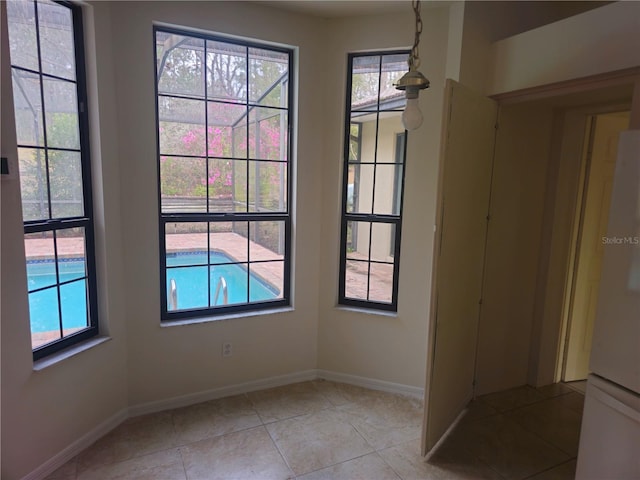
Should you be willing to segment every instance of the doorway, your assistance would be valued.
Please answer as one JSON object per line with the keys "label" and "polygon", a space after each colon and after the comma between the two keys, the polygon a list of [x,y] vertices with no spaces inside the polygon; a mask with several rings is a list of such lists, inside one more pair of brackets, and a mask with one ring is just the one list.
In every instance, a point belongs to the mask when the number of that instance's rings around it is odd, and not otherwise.
{"label": "doorway", "polygon": [[604,243],[606,239],[607,226],[617,151],[619,133],[629,128],[630,111],[615,112],[596,114],[589,117],[586,128],[580,187],[572,242],[571,269],[566,290],[564,322],[567,326],[564,342],[564,354],[562,374],[562,380],[566,382],[585,380],[588,374],[594,321],[596,314]]}

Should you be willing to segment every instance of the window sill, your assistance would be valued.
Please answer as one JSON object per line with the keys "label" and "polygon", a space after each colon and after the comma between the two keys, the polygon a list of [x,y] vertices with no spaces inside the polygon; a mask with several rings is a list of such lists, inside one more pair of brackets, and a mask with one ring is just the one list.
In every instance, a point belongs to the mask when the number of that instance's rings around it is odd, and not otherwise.
{"label": "window sill", "polygon": [[363,314],[382,316],[386,317],[397,318],[398,316],[397,312],[372,309],[340,305],[338,305],[335,307],[337,311],[338,310]]}
{"label": "window sill", "polygon": [[294,311],[293,307],[289,306],[287,307],[277,308],[265,310],[257,310],[217,316],[206,316],[194,318],[175,320],[164,320],[160,322],[161,328],[167,328],[180,326],[216,322],[220,321],[251,317],[286,313]]}
{"label": "window sill", "polygon": [[57,364],[80,353],[112,340],[111,337],[103,336],[97,336],[50,355],[44,358],[34,361],[33,368],[34,371],[40,371]]}

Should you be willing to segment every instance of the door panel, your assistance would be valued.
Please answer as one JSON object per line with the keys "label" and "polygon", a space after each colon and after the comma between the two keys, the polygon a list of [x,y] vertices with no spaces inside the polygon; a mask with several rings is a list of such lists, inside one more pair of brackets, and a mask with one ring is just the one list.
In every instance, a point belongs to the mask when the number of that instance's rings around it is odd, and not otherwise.
{"label": "door panel", "polygon": [[603,114],[596,117],[589,161],[587,183],[579,236],[573,295],[571,307],[564,381],[585,380],[589,372],[588,366],[591,347],[594,321],[596,312],[603,252],[602,238],[606,236],[619,133],[629,127],[629,112]]}
{"label": "door panel", "polygon": [[482,283],[497,109],[495,102],[451,80],[447,80],[445,96],[445,111],[442,155],[441,153],[437,220],[429,331],[427,375],[423,432],[423,454],[427,453],[446,431],[473,395],[473,387],[480,301]]}

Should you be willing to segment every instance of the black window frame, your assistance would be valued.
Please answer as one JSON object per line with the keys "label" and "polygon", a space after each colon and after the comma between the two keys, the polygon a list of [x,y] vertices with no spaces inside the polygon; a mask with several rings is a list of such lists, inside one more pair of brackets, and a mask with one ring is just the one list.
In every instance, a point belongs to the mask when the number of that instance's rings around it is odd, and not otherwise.
{"label": "black window frame", "polygon": [[[43,136],[44,146],[17,144],[18,148],[38,149],[44,151],[47,182],[47,199],[50,218],[52,214],[52,200],[49,185],[49,151],[79,151],[75,149],[68,149],[57,147],[49,147],[47,142],[46,113],[46,105],[44,100],[43,79],[47,78],[76,84],[77,104],[78,108],[79,150],[81,162],[83,197],[83,216],[63,217],[24,221],[24,235],[52,231],[56,270],[56,283],[51,286],[35,289],[28,293],[33,293],[50,288],[56,288],[58,297],[58,313],[61,338],[42,345],[33,349],[33,361],[38,360],[99,334],[97,294],[97,279],[91,165],[89,120],[88,115],[89,110],[87,92],[84,41],[83,14],[81,6],[68,1],[51,0],[56,4],[69,8],[72,17],[76,80],[72,80],[43,72],[42,61],[41,36],[38,13],[38,2],[33,0],[35,16],[36,41],[38,56],[38,71],[11,64],[12,72],[18,70],[38,76],[40,92],[40,100],[42,104]],[[60,288],[65,285],[80,280],[80,278],[61,282],[59,276],[59,261],[56,231],[77,228],[84,228],[85,244],[85,264],[87,319],[88,325],[80,331],[65,336],[63,332],[63,320]]]}
{"label": "black window frame", "polygon": [[[158,198],[160,287],[161,321],[167,323],[184,320],[210,317],[214,318],[231,314],[271,310],[291,306],[292,233],[294,160],[293,155],[294,95],[295,88],[294,49],[282,46],[236,38],[232,38],[219,34],[191,30],[187,27],[172,27],[161,25],[153,25],[153,32],[155,112],[157,171],[157,192]],[[156,44],[158,32],[162,32],[200,39],[205,41],[205,59],[206,57],[206,41],[220,42],[245,47],[246,51],[251,48],[274,51],[288,55],[287,130],[286,158],[287,176],[285,189],[287,201],[286,212],[228,212],[184,213],[163,213],[162,208],[161,174],[160,127],[159,99],[161,95],[172,96],[159,92],[158,59]],[[166,231],[166,225],[173,223],[207,223],[246,222],[249,229],[252,222],[273,221],[284,222],[283,281],[282,298],[263,301],[251,301],[248,294],[246,303],[241,303],[180,310],[168,310]],[[175,95],[180,98],[209,101],[206,86],[204,98],[182,94]],[[235,103],[235,105],[245,105],[248,109],[260,106],[249,101],[248,87],[246,103]],[[260,262],[247,259],[247,265]],[[205,153],[204,159],[216,158]],[[259,159],[251,159],[247,151],[247,161]],[[207,267],[215,265],[208,260]],[[211,295],[211,285],[209,285],[209,295]],[[249,242],[251,233],[247,232]],[[213,252],[208,244],[209,253]],[[209,126],[206,118],[206,129]]]}
{"label": "black window frame", "polygon": [[[389,55],[404,55],[409,56],[410,50],[386,50],[349,53],[347,59],[347,70],[345,108],[345,117],[343,159],[343,177],[341,219],[340,256],[338,304],[344,306],[391,312],[397,312],[398,304],[398,290],[400,263],[400,250],[402,225],[404,190],[406,166],[407,130],[404,130],[404,141],[401,147],[403,156],[402,167],[401,190],[399,196],[398,215],[367,213],[360,213],[348,212],[348,182],[350,159],[350,151],[352,116],[352,83],[354,59],[361,57],[381,56],[379,74],[382,70],[383,57]],[[366,300],[346,297],[346,278],[348,238],[348,222],[370,222],[368,267],[367,284],[367,298],[370,290],[370,264],[383,263],[371,259],[372,225],[377,224],[390,224],[395,226],[395,234],[392,240],[393,256],[392,298],[390,303],[373,300]],[[404,109],[380,109],[380,98],[381,86],[379,83],[377,104],[375,108],[365,110],[376,114],[376,138],[377,137],[380,119],[380,112],[395,111],[402,112]],[[375,172],[377,162],[378,147],[376,139],[375,152],[376,158],[373,163]],[[356,168],[367,163],[357,162]],[[354,203],[356,194],[354,185]],[[375,173],[374,174],[374,191],[375,189]],[[363,111],[358,108],[357,112]],[[396,145],[394,152],[398,149]]]}

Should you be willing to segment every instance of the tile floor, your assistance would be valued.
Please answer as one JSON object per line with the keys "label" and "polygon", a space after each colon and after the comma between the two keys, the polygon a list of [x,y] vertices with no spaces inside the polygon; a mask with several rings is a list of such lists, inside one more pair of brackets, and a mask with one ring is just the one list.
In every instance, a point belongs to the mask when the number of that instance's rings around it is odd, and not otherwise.
{"label": "tile floor", "polygon": [[133,479],[137,480],[280,479],[323,480],[327,479],[364,480],[462,479],[555,480],[573,479],[583,400],[582,395],[561,384],[542,388],[522,387],[481,397],[473,401],[450,434],[426,460],[419,455],[422,405],[418,400],[329,381],[317,380],[207,402],[187,407],[129,419],[51,475],[46,480]]}

